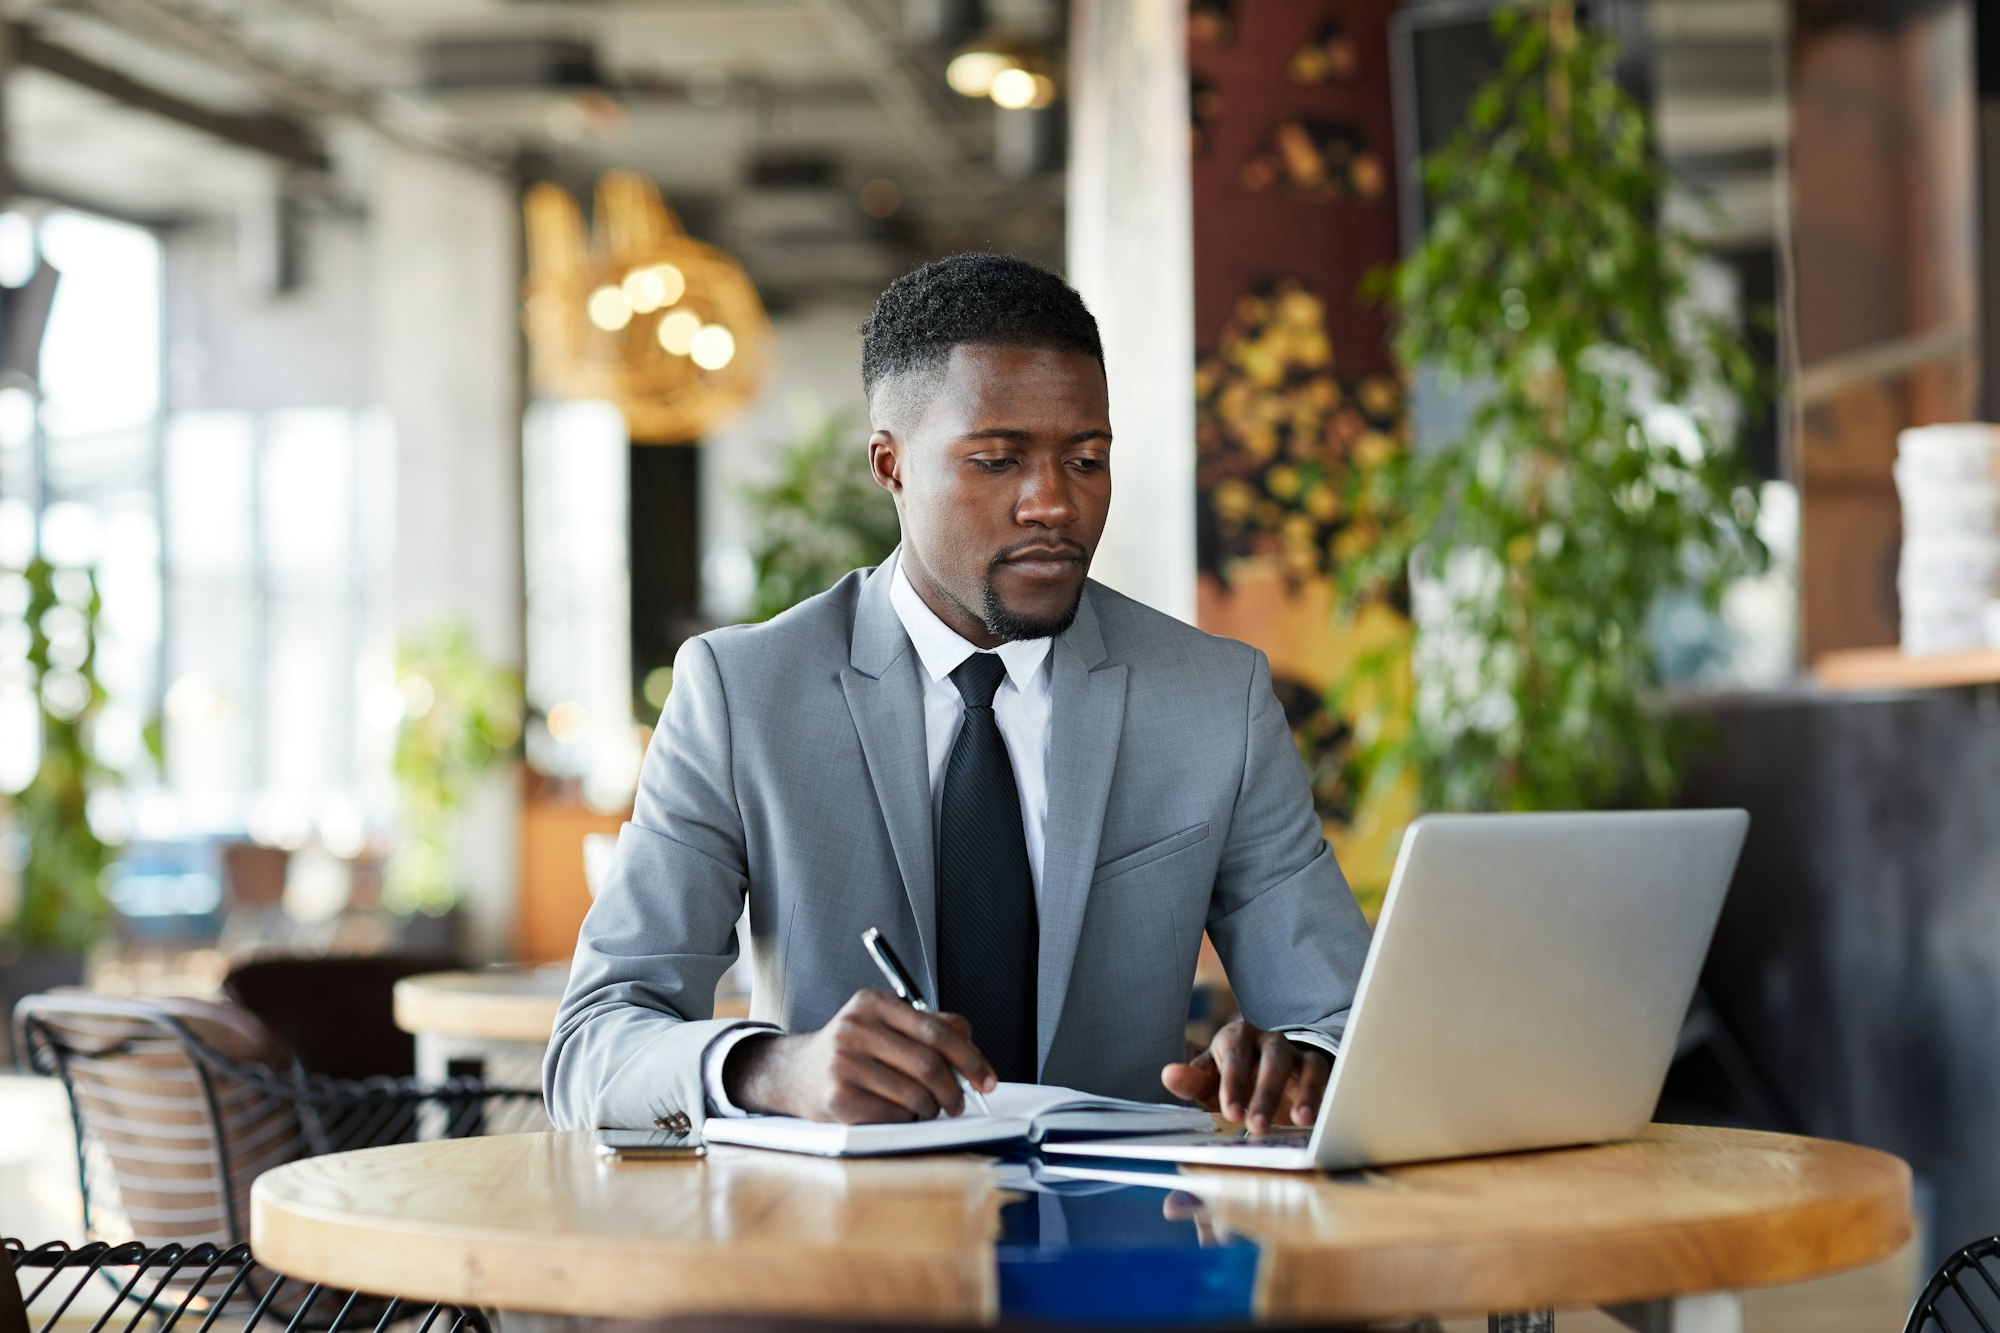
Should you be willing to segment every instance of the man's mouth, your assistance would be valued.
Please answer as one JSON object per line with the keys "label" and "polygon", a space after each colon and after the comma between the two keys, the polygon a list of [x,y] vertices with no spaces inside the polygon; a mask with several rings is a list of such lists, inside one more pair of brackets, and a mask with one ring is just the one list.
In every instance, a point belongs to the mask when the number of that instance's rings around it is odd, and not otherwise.
{"label": "man's mouth", "polygon": [[1001,565],[1026,577],[1035,579],[1058,580],[1070,577],[1082,561],[1082,551],[1066,547],[1052,548],[1029,548],[1011,553],[1000,561]]}

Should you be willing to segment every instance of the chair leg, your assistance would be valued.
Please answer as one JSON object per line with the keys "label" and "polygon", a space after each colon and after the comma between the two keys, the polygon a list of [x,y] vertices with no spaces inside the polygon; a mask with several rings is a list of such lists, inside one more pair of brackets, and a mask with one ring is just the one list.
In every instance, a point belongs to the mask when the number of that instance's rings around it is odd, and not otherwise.
{"label": "chair leg", "polygon": [[1530,1311],[1489,1314],[1489,1333],[1554,1333],[1554,1312],[1550,1308]]}

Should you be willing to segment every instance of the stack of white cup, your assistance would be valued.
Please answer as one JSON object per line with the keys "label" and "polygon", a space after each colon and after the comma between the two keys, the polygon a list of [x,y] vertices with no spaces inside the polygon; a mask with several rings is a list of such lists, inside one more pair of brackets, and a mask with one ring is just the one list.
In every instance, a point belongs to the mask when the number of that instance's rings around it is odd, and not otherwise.
{"label": "stack of white cup", "polygon": [[1894,475],[1901,502],[1903,529],[1899,576],[1902,651],[1914,657],[2000,646],[2000,426],[1965,422],[1912,428],[1900,431]]}

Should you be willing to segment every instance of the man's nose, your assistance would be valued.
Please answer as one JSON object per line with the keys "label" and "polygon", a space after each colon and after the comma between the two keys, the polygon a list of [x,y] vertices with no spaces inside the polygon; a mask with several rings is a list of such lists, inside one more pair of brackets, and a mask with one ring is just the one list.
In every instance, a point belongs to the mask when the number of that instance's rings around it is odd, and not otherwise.
{"label": "man's nose", "polygon": [[1059,460],[1028,466],[1021,471],[1022,485],[1015,511],[1016,520],[1020,525],[1058,528],[1073,522],[1080,512],[1073,493],[1070,475]]}

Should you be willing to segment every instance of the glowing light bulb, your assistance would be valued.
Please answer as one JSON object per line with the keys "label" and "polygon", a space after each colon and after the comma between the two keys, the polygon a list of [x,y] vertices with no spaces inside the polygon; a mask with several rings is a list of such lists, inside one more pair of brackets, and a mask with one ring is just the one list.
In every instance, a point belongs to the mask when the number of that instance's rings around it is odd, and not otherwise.
{"label": "glowing light bulb", "polygon": [[969,50],[958,55],[949,63],[946,73],[947,82],[953,90],[965,96],[977,98],[989,95],[997,76],[1004,71],[1017,67],[1013,58],[999,52],[980,50]]}
{"label": "glowing light bulb", "polygon": [[689,355],[698,334],[703,327],[699,316],[687,309],[676,309],[668,312],[660,321],[657,332],[658,341],[665,350],[676,356]]}
{"label": "glowing light bulb", "polygon": [[700,328],[693,340],[690,350],[691,359],[702,369],[713,371],[725,367],[733,358],[735,350],[735,341],[728,329],[719,324],[709,324]]}
{"label": "glowing light bulb", "polygon": [[640,268],[628,273],[621,284],[622,297],[633,313],[646,313],[657,309],[666,303],[666,285],[660,273],[655,268]]}
{"label": "glowing light bulb", "polygon": [[670,307],[680,300],[687,290],[686,278],[680,269],[671,264],[662,263],[653,267],[653,272],[657,274],[662,284],[662,294],[659,306]]}
{"label": "glowing light bulb", "polygon": [[618,287],[607,285],[598,288],[591,293],[586,307],[588,316],[592,323],[604,331],[615,332],[627,326],[632,319],[633,311],[624,293]]}
{"label": "glowing light bulb", "polygon": [[993,79],[990,90],[991,99],[1002,108],[1012,110],[1044,108],[1054,102],[1054,82],[1046,76],[1016,67],[1000,71]]}

